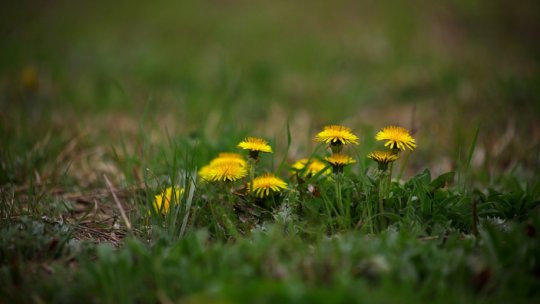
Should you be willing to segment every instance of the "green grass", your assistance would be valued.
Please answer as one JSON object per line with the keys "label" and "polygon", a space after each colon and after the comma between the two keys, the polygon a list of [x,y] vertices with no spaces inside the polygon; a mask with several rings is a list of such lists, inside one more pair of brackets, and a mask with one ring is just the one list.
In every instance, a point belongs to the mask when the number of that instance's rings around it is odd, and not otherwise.
{"label": "green grass", "polygon": [[[253,231],[249,236],[230,243],[211,241],[207,232],[190,233],[179,241],[157,238],[150,245],[130,237],[118,251],[107,245],[81,249],[79,244],[67,244],[62,252],[67,256],[77,256],[76,271],[67,269],[65,264],[72,263],[66,258],[57,258],[51,267],[52,274],[25,275],[29,268],[40,267],[29,263],[18,265],[24,256],[20,252],[11,262],[11,273],[3,273],[3,298],[12,301],[29,301],[38,299],[55,302],[70,302],[81,299],[103,302],[153,302],[168,299],[195,299],[231,302],[326,302],[330,301],[343,302],[433,301],[438,302],[470,301],[487,302],[537,298],[538,278],[538,266],[536,260],[540,249],[534,235],[525,233],[532,227],[538,227],[538,215],[528,224],[506,224],[504,230],[489,221],[483,222],[480,239],[447,231],[425,239],[419,239],[416,234],[403,229],[390,229],[374,237],[352,232],[330,237],[320,236],[309,242],[284,222]],[[34,257],[37,264],[46,257]],[[3,246],[7,237],[13,236],[3,233]]]}
{"label": "green grass", "polygon": [[[539,285],[537,257],[540,249],[536,240],[540,222],[540,186],[538,182],[522,183],[514,177],[507,177],[485,190],[446,186],[454,182],[453,171],[433,179],[427,170],[400,183],[393,181],[384,200],[384,211],[377,210],[380,195],[374,168],[367,171],[346,170],[342,178],[342,199],[348,211],[344,213],[337,203],[333,178],[320,174],[305,180],[289,178],[289,189],[264,201],[247,195],[226,195],[227,187],[198,181],[195,177],[198,147],[190,148],[185,141],[177,141],[165,146],[147,166],[153,169],[143,176],[144,184],[121,195],[123,206],[127,208],[132,230],[128,230],[109,194],[97,199],[100,205],[107,204],[116,223],[97,221],[94,217],[98,210],[86,210],[84,215],[75,213],[76,202],[51,193],[45,188],[42,193],[32,193],[39,187],[20,190],[9,184],[3,188],[1,255],[2,298],[8,301],[71,302],[81,298],[99,302],[166,302],[170,300],[244,302],[346,302],[433,301],[440,302],[473,301],[486,302],[536,298]],[[153,196],[166,186],[178,184],[187,189],[165,217],[152,211]],[[258,167],[264,171],[270,163],[263,161]]]}
{"label": "green grass", "polygon": [[[539,299],[540,163],[540,90],[538,24],[538,3],[529,0],[518,5],[510,1],[431,1],[387,2],[342,0],[331,2],[307,1],[161,1],[151,4],[96,1],[88,3],[22,1],[0,4],[0,187],[0,302],[124,302],[250,303],[301,302],[532,302]],[[247,135],[267,138],[275,153],[262,155],[256,173],[274,172],[288,182],[288,189],[267,199],[256,199],[245,192],[246,179],[229,185],[200,182],[196,172],[221,151],[240,152],[236,145]],[[338,177],[319,174],[306,179],[291,175],[290,164],[303,157],[322,158],[330,152],[312,140],[323,124],[347,124],[360,138],[360,145],[346,151],[358,162]],[[373,137],[386,124],[398,124],[411,130],[419,146],[395,163],[392,182],[387,185],[366,153],[382,147]],[[152,210],[154,196],[173,184],[186,189],[166,216]],[[127,215],[125,221],[111,190]]]}

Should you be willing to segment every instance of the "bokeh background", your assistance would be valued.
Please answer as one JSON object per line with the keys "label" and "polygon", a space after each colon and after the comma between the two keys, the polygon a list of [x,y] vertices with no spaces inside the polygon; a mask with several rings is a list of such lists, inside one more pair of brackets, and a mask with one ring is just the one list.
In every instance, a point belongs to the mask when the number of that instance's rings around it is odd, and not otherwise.
{"label": "bokeh background", "polygon": [[[477,182],[488,182],[498,175],[511,173],[532,180],[538,176],[540,148],[540,2],[500,0],[480,1],[463,0],[357,1],[285,1],[239,0],[217,1],[3,1],[0,6],[0,133],[3,170],[12,173],[2,179],[24,180],[26,176],[44,176],[59,164],[69,164],[69,174],[83,184],[99,178],[103,172],[114,175],[116,147],[122,146],[126,151],[139,149],[141,133],[153,144],[158,145],[178,137],[203,139],[217,150],[231,146],[246,134],[265,136],[275,144],[278,152],[285,152],[289,124],[293,142],[286,156],[292,161],[312,152],[314,133],[325,124],[345,124],[360,134],[362,153],[376,146],[373,137],[378,129],[388,124],[397,124],[412,130],[420,146],[411,157],[407,174],[414,174],[427,167],[438,173],[455,169],[471,149],[479,130],[472,160]],[[35,163],[45,158],[43,172],[26,172],[28,151],[42,151],[30,157]]]}

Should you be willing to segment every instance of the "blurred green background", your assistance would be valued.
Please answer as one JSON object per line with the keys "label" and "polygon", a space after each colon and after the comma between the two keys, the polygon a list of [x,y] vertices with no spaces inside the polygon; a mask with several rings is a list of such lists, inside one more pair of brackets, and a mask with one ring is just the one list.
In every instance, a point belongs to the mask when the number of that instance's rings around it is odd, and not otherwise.
{"label": "blurred green background", "polygon": [[538,177],[540,125],[540,2],[500,0],[484,1],[459,0],[431,1],[357,1],[347,0],[325,1],[205,1],[13,1],[0,3],[0,130],[3,158],[37,146],[49,134],[66,142],[75,137],[85,139],[76,149],[93,149],[92,156],[109,154],[109,145],[134,142],[142,128],[153,143],[165,142],[168,136],[203,137],[211,141],[242,134],[260,135],[276,141],[277,151],[283,151],[286,140],[286,125],[290,124],[293,141],[288,157],[292,161],[311,151],[313,134],[323,125],[334,123],[346,124],[358,133],[367,150],[373,147],[375,131],[387,124],[397,124],[412,130],[420,148],[412,155],[409,175],[428,167],[436,173],[455,169],[470,147],[478,126],[480,131],[472,162],[479,180],[489,181],[495,173],[517,172],[524,178]]}

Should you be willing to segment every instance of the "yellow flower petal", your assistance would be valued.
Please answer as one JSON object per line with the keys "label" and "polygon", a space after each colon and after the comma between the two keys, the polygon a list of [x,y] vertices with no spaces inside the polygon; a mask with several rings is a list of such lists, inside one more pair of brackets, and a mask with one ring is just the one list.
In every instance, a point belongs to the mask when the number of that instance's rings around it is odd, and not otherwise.
{"label": "yellow flower petal", "polygon": [[356,161],[346,154],[335,153],[328,157],[325,157],[325,160],[333,166],[343,166],[355,163]]}
{"label": "yellow flower petal", "polygon": [[153,205],[154,210],[159,213],[166,214],[170,211],[171,200],[175,204],[179,203],[181,195],[185,192],[183,188],[174,188],[174,198],[173,195],[173,187],[167,187],[161,194],[155,195]]}
{"label": "yellow flower petal", "polygon": [[398,159],[398,156],[389,151],[373,151],[367,155],[367,157],[381,164],[387,164],[394,161]]}
{"label": "yellow flower petal", "polygon": [[[299,160],[296,162],[291,166],[294,170],[299,171],[303,171],[303,175],[307,176],[310,175],[315,175],[321,171],[326,169],[326,165],[322,162],[317,159],[309,159],[306,158]],[[326,170],[326,171],[322,173],[322,174],[326,175],[330,173],[330,170]]]}

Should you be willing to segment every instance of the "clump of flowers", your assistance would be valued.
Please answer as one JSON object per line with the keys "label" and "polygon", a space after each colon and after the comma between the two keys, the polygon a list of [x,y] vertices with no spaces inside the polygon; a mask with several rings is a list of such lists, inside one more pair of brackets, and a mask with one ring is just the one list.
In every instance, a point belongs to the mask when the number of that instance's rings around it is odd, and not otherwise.
{"label": "clump of flowers", "polygon": [[271,147],[267,142],[267,141],[261,138],[253,137],[248,137],[241,141],[238,145],[238,147],[242,149],[250,151],[249,152],[249,156],[251,159],[258,160],[259,153],[261,152],[268,153],[272,153],[272,149]]}
{"label": "clump of flowers", "polygon": [[390,151],[373,151],[367,155],[367,157],[377,162],[379,170],[384,171],[388,170],[388,164],[393,162],[398,159],[398,156]]}
{"label": "clump of flowers", "polygon": [[303,158],[294,163],[291,167],[295,171],[300,174],[304,177],[310,177],[315,175],[322,171],[324,171],[320,174],[326,175],[329,173],[326,169],[326,165],[322,162],[317,159],[313,159]]}
{"label": "clump of flowers", "polygon": [[[339,125],[327,125],[315,136],[314,140],[323,143],[328,150],[325,158],[302,158],[290,166],[298,185],[298,189],[292,189],[287,193],[289,201],[295,201],[296,195],[302,195],[306,193],[302,187],[305,178],[321,175],[328,175],[321,184],[307,185],[305,189],[311,193],[319,193],[325,205],[325,209],[329,216],[337,216],[335,223],[341,228],[353,227],[355,218],[350,215],[355,212],[350,201],[343,199],[352,197],[355,185],[355,180],[344,174],[345,167],[357,163],[347,152],[350,146],[359,144],[359,138],[347,127]],[[235,212],[237,208],[243,207],[245,201],[257,203],[268,197],[274,199],[288,187],[287,182],[272,173],[263,173],[257,171],[261,153],[273,153],[273,149],[266,140],[256,137],[246,137],[236,146],[248,152],[247,157],[237,153],[221,153],[198,171],[202,181],[217,183],[217,191],[225,191],[229,204],[213,210],[220,222],[224,217],[224,229],[234,231],[234,225],[229,219],[229,215]],[[385,201],[390,195],[393,163],[398,160],[401,152],[407,150],[413,151],[416,147],[416,142],[407,129],[395,126],[387,126],[376,134],[376,139],[384,142],[385,149],[370,152],[367,157],[378,164],[378,170],[373,174],[378,183],[378,214],[373,213],[377,208],[377,203],[369,204],[366,215],[372,231],[374,226],[374,218],[380,224],[381,230],[386,224]],[[162,194],[157,196],[153,206],[159,206],[159,210],[168,211],[170,207],[171,195],[175,190],[169,189]],[[243,179],[241,187],[235,187],[233,183]],[[219,202],[225,196],[221,192]],[[405,162],[409,153],[404,153]],[[242,204],[238,204],[240,199],[234,195],[240,196]],[[335,194],[334,201],[329,194]],[[333,190],[326,185],[334,185]],[[177,192],[176,197],[181,196],[181,192]],[[265,200],[265,206],[270,206],[266,204],[271,200]],[[278,166],[281,170],[283,162]],[[315,187],[320,186],[321,192]]]}
{"label": "clump of flowers", "polygon": [[351,129],[347,127],[339,125],[330,125],[324,127],[322,131],[315,136],[315,141],[326,143],[332,152],[332,154],[324,158],[326,162],[332,166],[333,177],[331,180],[333,181],[335,188],[335,206],[327,206],[328,210],[336,210],[340,223],[346,226],[345,222],[346,222],[345,218],[348,213],[348,206],[343,203],[342,194],[342,183],[345,182],[343,173],[345,166],[355,163],[355,160],[348,155],[344,153],[343,149],[345,145],[358,145],[358,137],[352,133]]}
{"label": "clump of flowers", "polygon": [[171,187],[167,187],[164,191],[154,196],[153,207],[156,213],[160,213],[164,215],[170,211],[171,202],[176,205],[179,201],[181,196],[184,192],[184,188]]}
{"label": "clump of flowers", "polygon": [[[416,148],[416,142],[407,129],[393,125],[385,127],[375,135],[375,139],[379,141],[385,141],[384,146],[390,150],[384,151],[374,151],[368,154],[367,157],[377,162],[379,171],[377,173],[379,197],[379,213],[384,215],[384,201],[390,194],[390,186],[391,184],[393,164],[398,158],[399,153],[408,149],[412,151]],[[383,215],[378,219],[381,227],[385,226],[386,221]],[[405,167],[403,164],[399,175],[400,177]],[[405,164],[408,158],[408,154],[406,154]]]}
{"label": "clump of flowers", "polygon": [[287,183],[278,177],[271,173],[267,173],[263,175],[256,177],[253,181],[252,191],[257,198],[263,198],[268,196],[273,193],[277,193],[287,188]]}
{"label": "clump of flowers", "polygon": [[408,130],[404,128],[396,126],[387,126],[377,133],[376,140],[381,141],[386,140],[385,146],[392,150],[396,155],[399,151],[403,151],[407,148],[412,151],[416,148],[416,142],[414,138],[410,134]]}

